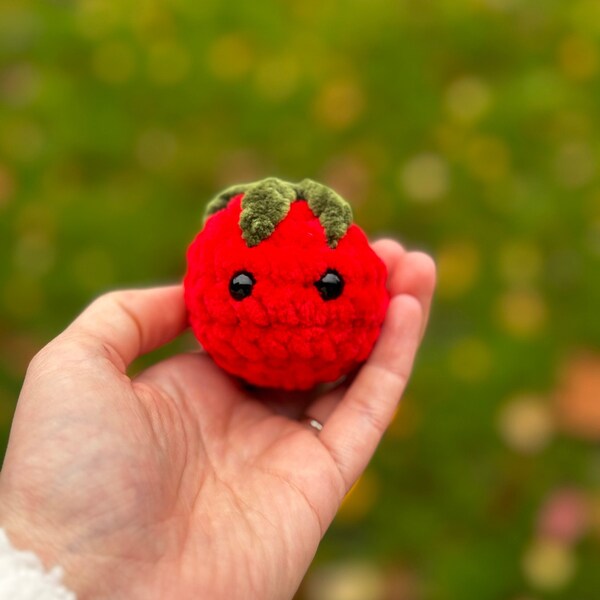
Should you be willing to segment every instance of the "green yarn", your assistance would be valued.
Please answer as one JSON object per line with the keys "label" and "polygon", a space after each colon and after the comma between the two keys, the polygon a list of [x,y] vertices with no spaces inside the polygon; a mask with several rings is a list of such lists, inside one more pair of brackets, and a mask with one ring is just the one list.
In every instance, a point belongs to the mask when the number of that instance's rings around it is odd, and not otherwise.
{"label": "green yarn", "polygon": [[313,213],[320,221],[325,231],[328,245],[334,249],[346,233],[352,223],[353,217],[350,205],[331,189],[307,178],[296,185],[276,178],[272,177],[257,182],[233,186],[220,193],[208,204],[205,214],[205,221],[219,211],[225,209],[232,198],[240,194],[244,194],[241,205],[240,225],[243,238],[250,247],[256,246],[269,237],[278,225],[287,215],[291,207],[291,203],[297,200],[306,200]]}
{"label": "green yarn", "polygon": [[204,223],[210,217],[221,210],[225,209],[232,198],[246,191],[251,184],[239,184],[230,187],[220,193],[208,203],[205,210]]}
{"label": "green yarn", "polygon": [[331,189],[321,184],[309,179],[305,179],[296,186],[298,197],[306,200],[313,213],[318,217],[326,233],[327,241],[328,245],[333,248],[337,247],[338,243],[345,235],[353,220],[353,214],[350,205],[340,196]]}
{"label": "green yarn", "polygon": [[287,215],[293,202],[296,198],[296,194],[292,185],[276,178],[268,178],[252,186],[245,194],[241,204],[242,208],[240,223],[244,239],[250,247],[256,246],[271,235],[277,226]]}

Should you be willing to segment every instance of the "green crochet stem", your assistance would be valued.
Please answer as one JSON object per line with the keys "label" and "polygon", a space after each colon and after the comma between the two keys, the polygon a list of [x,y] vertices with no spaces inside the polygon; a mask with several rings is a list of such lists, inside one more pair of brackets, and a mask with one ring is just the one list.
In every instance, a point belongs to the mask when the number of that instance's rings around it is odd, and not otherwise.
{"label": "green crochet stem", "polygon": [[352,210],[349,204],[330,188],[309,179],[304,180],[297,184],[290,183],[276,178],[268,178],[258,182],[233,186],[223,191],[208,204],[205,215],[205,220],[226,207],[233,197],[243,193],[240,222],[243,238],[249,247],[256,246],[269,237],[289,212],[292,202],[299,200],[305,200],[314,214],[320,221],[325,231],[328,245],[332,248],[336,248],[339,242],[345,235],[353,220]]}

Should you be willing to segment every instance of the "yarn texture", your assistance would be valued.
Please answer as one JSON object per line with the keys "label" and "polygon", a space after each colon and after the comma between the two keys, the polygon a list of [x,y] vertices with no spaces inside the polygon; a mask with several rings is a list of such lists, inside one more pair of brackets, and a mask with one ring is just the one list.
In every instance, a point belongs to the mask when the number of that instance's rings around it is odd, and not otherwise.
{"label": "yarn texture", "polygon": [[379,335],[389,302],[386,267],[371,248],[363,231],[352,222],[351,207],[329,188],[309,180],[294,184],[271,178],[258,183],[230,188],[209,204],[204,228],[190,245],[187,254],[187,270],[184,280],[185,299],[191,326],[200,343],[221,368],[255,386],[305,391],[320,383],[337,381],[367,359]]}

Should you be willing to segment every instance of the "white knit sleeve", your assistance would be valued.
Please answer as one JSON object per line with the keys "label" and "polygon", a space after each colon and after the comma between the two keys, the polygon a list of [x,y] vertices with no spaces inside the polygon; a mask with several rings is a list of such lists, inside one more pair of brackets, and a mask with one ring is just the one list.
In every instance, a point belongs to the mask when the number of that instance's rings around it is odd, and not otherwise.
{"label": "white knit sleeve", "polygon": [[62,569],[57,566],[47,572],[40,560],[34,553],[15,549],[11,544],[4,530],[0,529],[0,600],[76,600],[75,594],[66,589],[61,583]]}

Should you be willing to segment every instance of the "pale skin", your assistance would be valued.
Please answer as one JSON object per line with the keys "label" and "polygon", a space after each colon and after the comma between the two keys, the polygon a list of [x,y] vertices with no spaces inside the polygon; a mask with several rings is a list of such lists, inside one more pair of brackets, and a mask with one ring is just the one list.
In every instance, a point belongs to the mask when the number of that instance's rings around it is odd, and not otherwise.
{"label": "pale skin", "polygon": [[[130,379],[126,368],[135,358],[167,343],[186,329],[181,286],[113,292],[98,299],[31,361],[18,403],[0,481],[0,521],[16,547],[36,551],[48,567],[59,563],[65,570],[65,582],[81,599],[146,600],[173,598],[180,600],[203,598],[281,600],[293,597],[345,495],[363,472],[392,418],[405,387],[427,321],[435,280],[434,262],[421,252],[407,252],[393,240],[382,240],[372,245],[388,267],[392,299],[379,340],[370,358],[351,381],[319,396],[256,394],[222,372],[205,353],[197,352],[172,356]],[[320,433],[296,417],[307,413],[325,425]]]}

